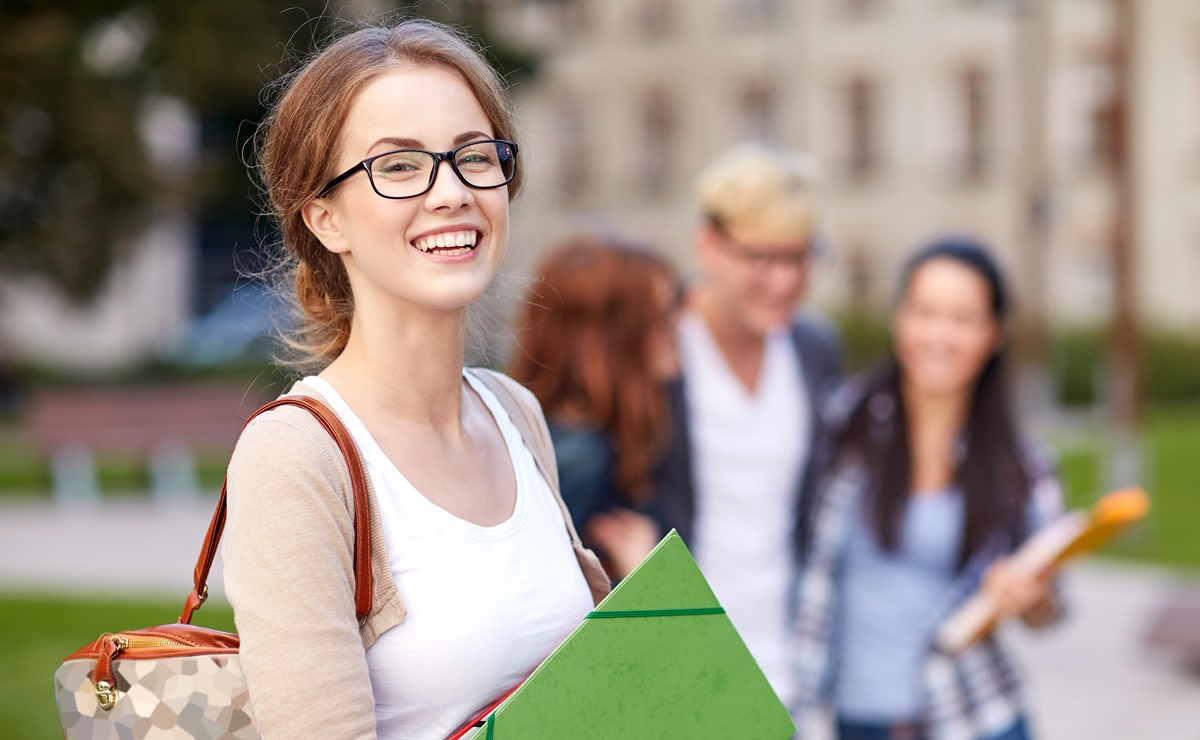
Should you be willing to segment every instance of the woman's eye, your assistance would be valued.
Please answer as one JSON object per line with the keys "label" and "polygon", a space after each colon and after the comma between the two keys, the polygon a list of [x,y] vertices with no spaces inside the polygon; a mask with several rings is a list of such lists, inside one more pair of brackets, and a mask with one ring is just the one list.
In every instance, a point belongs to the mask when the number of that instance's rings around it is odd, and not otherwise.
{"label": "woman's eye", "polygon": [[396,179],[407,178],[423,171],[430,166],[427,162],[423,162],[419,156],[389,156],[376,160],[372,166],[373,175],[387,179]]}
{"label": "woman's eye", "polygon": [[399,172],[412,171],[417,169],[416,165],[412,162],[400,161],[392,161],[384,164],[381,170],[388,172]]}
{"label": "woman's eye", "polygon": [[489,168],[495,165],[496,159],[493,153],[481,148],[468,150],[460,153],[456,160],[456,164],[461,168],[480,169]]}

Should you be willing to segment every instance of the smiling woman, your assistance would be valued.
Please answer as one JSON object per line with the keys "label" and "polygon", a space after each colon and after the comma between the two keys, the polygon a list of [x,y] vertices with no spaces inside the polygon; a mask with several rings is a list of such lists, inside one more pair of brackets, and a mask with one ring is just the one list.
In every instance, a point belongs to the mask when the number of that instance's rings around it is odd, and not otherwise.
{"label": "smiling woman", "polygon": [[355,617],[354,540],[349,475],[333,440],[305,411],[284,407],[262,414],[243,431],[229,468],[224,580],[241,638],[241,658],[259,728],[266,737],[442,738],[525,678],[581,620],[610,587],[598,561],[581,544],[559,495],[544,418],[532,395],[503,375],[463,367],[465,312],[493,280],[508,244],[508,203],[521,184],[517,145],[501,81],[472,45],[443,25],[408,20],[390,27],[365,28],[340,38],[280,84],[278,98],[261,132],[262,175],[281,234],[285,278],[293,287],[299,327],[290,337],[294,366],[309,373],[288,392],[314,397],[328,405],[348,429],[362,457],[370,493],[371,607],[362,620]]}
{"label": "smiling woman", "polygon": [[878,372],[850,382],[830,415],[843,417],[836,436],[836,458],[813,500],[798,592],[796,653],[801,670],[798,715],[803,723],[821,705],[831,705],[838,719],[838,738],[970,736],[986,740],[1021,740],[1027,736],[1024,704],[1013,668],[994,635],[954,658],[932,650],[934,628],[976,590],[1007,616],[1020,615],[1037,627],[1059,614],[1051,578],[1019,571],[1008,558],[1017,547],[1062,512],[1062,492],[1050,466],[1019,433],[1004,383],[1006,321],[1009,317],[1009,294],[999,268],[986,248],[972,239],[955,237],[935,241],[912,256],[902,275],[893,320],[894,357]]}

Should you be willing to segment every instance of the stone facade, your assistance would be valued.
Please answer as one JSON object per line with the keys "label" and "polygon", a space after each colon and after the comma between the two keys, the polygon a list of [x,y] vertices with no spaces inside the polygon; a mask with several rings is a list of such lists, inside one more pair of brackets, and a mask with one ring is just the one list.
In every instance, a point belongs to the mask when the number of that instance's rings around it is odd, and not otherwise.
{"label": "stone facade", "polygon": [[[1109,253],[1115,218],[1111,166],[1114,25],[1112,0],[659,0],[503,0],[495,6],[502,31],[543,55],[537,79],[513,91],[523,128],[522,162],[533,174],[515,212],[510,268],[528,271],[546,244],[578,225],[596,225],[642,239],[670,254],[684,270],[690,268],[689,239],[698,217],[691,202],[690,181],[711,155],[745,137],[810,150],[825,165],[824,224],[837,252],[815,277],[814,302],[829,309],[886,307],[903,257],[926,238],[944,231],[974,232],[995,246],[1015,278],[1024,315],[1063,325],[1106,322],[1111,304]],[[1181,328],[1200,323],[1200,294],[1187,282],[1200,272],[1200,4],[1187,0],[1138,1],[1134,142],[1139,303],[1145,322]]]}

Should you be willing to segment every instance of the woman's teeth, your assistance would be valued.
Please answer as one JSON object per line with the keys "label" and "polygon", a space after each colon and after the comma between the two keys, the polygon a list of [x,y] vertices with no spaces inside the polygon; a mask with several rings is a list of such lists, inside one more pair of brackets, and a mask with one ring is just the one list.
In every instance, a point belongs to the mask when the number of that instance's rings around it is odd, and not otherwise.
{"label": "woman's teeth", "polygon": [[414,246],[425,253],[434,250],[446,250],[455,253],[462,253],[475,247],[478,233],[474,231],[460,231],[458,232],[446,232],[419,238],[413,242]]}

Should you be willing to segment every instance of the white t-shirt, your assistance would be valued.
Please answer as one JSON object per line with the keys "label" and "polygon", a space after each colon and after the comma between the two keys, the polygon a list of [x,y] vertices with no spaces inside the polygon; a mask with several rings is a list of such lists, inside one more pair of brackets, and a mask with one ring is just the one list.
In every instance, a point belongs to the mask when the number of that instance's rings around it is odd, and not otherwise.
{"label": "white t-shirt", "polygon": [[594,603],[571,546],[561,510],[528,449],[498,399],[472,375],[463,375],[490,410],[505,440],[517,478],[517,499],[512,517],[497,526],[483,527],[456,517],[422,496],[384,454],[361,421],[327,381],[312,376],[303,380],[323,395],[354,437],[374,486],[393,578],[409,612],[401,624],[384,633],[366,653],[376,707],[377,733],[380,738],[412,740],[442,740],[490,702],[526,678],[549,653],[579,625]]}
{"label": "white t-shirt", "polygon": [[785,328],[766,338],[761,373],[754,393],[750,394],[729,366],[702,318],[689,312],[680,318],[679,333],[693,464],[696,511],[690,550],[727,614],[779,697],[789,703],[795,690],[790,652],[789,598],[794,586],[794,536],[798,490],[810,447],[809,403],[793,338]]}

